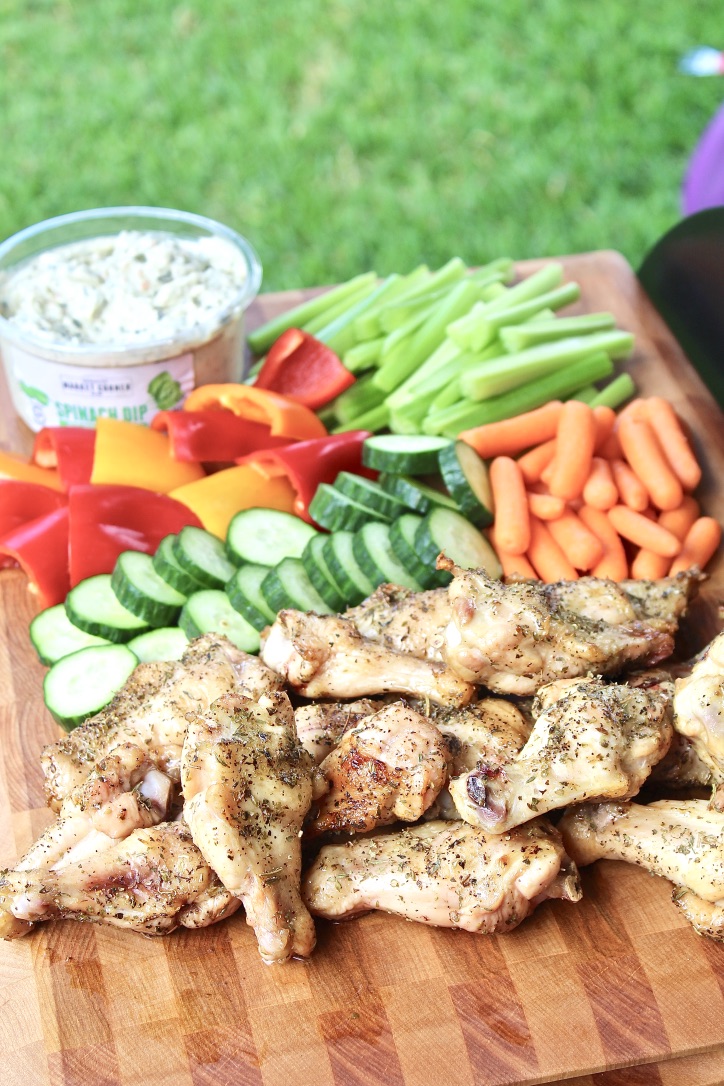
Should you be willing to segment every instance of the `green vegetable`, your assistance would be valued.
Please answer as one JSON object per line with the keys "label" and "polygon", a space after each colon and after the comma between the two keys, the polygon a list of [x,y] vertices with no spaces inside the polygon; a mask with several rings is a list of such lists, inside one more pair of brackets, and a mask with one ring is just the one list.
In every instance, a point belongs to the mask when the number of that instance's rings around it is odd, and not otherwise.
{"label": "green vegetable", "polygon": [[353,296],[362,285],[375,283],[376,277],[375,272],[368,272],[355,277],[340,285],[314,297],[276,317],[249,333],[247,338],[250,347],[254,354],[264,354],[282,333],[292,327],[305,327],[311,320],[329,312],[334,307]]}

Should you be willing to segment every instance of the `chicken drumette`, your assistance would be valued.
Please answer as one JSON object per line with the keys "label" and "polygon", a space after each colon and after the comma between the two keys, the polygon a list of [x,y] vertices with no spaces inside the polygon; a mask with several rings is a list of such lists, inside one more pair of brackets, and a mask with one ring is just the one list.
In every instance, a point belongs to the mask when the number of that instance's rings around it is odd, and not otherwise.
{"label": "chicken drumette", "polygon": [[724,808],[724,632],[715,638],[693,666],[688,676],[677,680],[674,701],[674,726],[679,733],[691,742],[695,753],[709,770],[714,791],[714,804],[720,809]]}

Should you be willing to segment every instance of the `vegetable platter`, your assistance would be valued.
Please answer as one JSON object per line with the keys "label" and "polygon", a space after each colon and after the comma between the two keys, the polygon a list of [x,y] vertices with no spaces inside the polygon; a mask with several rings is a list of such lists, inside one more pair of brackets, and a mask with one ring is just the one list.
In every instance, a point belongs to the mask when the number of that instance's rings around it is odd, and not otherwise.
{"label": "vegetable platter", "polygon": [[[320,925],[321,950],[309,963],[293,962],[282,971],[263,967],[242,916],[200,932],[177,934],[158,942],[91,925],[48,924],[31,939],[1,946],[0,967],[5,995],[0,1042],[4,1084],[48,1083],[54,1086],[140,1086],[152,1075],[169,1086],[235,1082],[285,1086],[290,1081],[319,1084],[390,1083],[418,1086],[437,1081],[463,1086],[571,1080],[580,1086],[624,1081],[613,1069],[634,1066],[632,1081],[703,1086],[719,1081],[724,1052],[724,947],[696,937],[670,906],[667,886],[633,868],[610,864],[584,870],[584,889],[591,889],[573,915],[555,902],[546,904],[515,936],[465,937],[375,915],[336,928],[332,939]],[[632,374],[641,395],[666,397],[690,428],[704,472],[700,490],[703,509],[724,520],[724,497],[718,484],[724,472],[720,411],[642,292],[629,266],[614,252],[564,258],[565,276],[581,284],[581,297],[573,312],[611,311],[618,325],[635,334],[635,350],[621,366]],[[0,716],[0,864],[8,864],[25,849],[47,819],[37,765],[40,748],[57,736],[57,727],[41,704],[42,669],[26,636],[34,608],[22,573],[9,569],[0,574],[3,625],[0,637],[0,672],[4,696]],[[717,608],[724,593],[724,568],[716,559],[681,634],[682,653],[693,653],[719,630]],[[259,298],[247,314],[250,328],[308,297],[297,292]],[[5,450],[29,454],[31,441],[2,399],[0,441]],[[527,263],[519,268],[525,275],[542,265]]]}

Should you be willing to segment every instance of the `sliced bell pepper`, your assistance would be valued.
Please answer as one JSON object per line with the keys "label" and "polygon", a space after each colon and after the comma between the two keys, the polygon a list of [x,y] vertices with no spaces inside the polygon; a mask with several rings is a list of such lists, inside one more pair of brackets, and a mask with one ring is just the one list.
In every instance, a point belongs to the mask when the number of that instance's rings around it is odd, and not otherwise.
{"label": "sliced bell pepper", "polygon": [[58,508],[16,527],[0,537],[0,555],[15,561],[28,576],[30,591],[37,596],[40,606],[44,608],[63,602],[70,588],[68,561],[69,515],[66,504]]}
{"label": "sliced bell pepper", "polygon": [[172,457],[169,437],[144,425],[108,418],[98,418],[96,425],[96,437],[91,482],[95,484],[113,484],[139,487],[159,493],[165,493],[204,476],[204,471],[199,465],[179,462]]}
{"label": "sliced bell pepper", "polygon": [[33,483],[23,482],[18,480],[0,479],[0,537],[24,524],[50,513],[64,506],[67,500],[65,495],[56,490]]}
{"label": "sliced bell pepper", "polygon": [[241,464],[252,464],[272,482],[285,476],[295,493],[292,511],[311,524],[308,507],[320,483],[333,483],[339,471],[346,471],[372,478],[377,475],[362,465],[362,446],[365,439],[371,436],[370,431],[350,431],[340,434],[294,444],[282,449],[262,450],[242,458]]}
{"label": "sliced bell pepper", "polygon": [[290,439],[305,440],[324,436],[327,432],[323,424],[310,409],[296,401],[268,390],[240,384],[229,383],[202,386],[191,392],[184,402],[183,410],[194,412],[213,409],[225,409],[240,417],[270,426],[272,437],[286,437]]}
{"label": "sliced bell pepper", "polygon": [[71,586],[92,575],[111,572],[121,551],[130,549],[152,554],[166,535],[177,532],[186,525],[200,526],[201,522],[193,511],[168,495],[153,493],[144,488],[118,485],[87,485],[74,486],[69,493],[70,528],[69,545]]}
{"label": "sliced bell pepper", "polygon": [[271,478],[257,469],[254,464],[245,464],[220,471],[173,491],[170,496],[183,503],[196,513],[204,528],[221,538],[225,539],[229,524],[233,516],[242,509],[257,507],[293,512],[295,496],[294,489],[286,477]]}
{"label": "sliced bell pepper", "polygon": [[175,410],[160,412],[155,415],[151,423],[152,429],[168,433],[173,458],[181,462],[232,463],[248,453],[261,449],[281,447],[289,444],[292,438],[272,436],[269,425],[240,417],[228,411],[208,410],[195,412]]}
{"label": "sliced bell pepper", "polygon": [[337,354],[326,345],[308,333],[298,328],[291,328],[282,334],[271,347],[255,381],[255,388],[271,390],[291,398],[314,410],[319,409],[355,383],[355,377],[342,363]]}
{"label": "sliced bell pepper", "polygon": [[58,471],[38,466],[4,451],[0,451],[0,479],[13,479],[24,482],[33,483],[56,490],[61,491],[63,487]]}
{"label": "sliced bell pepper", "polygon": [[63,486],[66,490],[73,485],[90,482],[93,464],[95,441],[95,430],[78,427],[47,427],[36,433],[32,457],[33,462],[37,465],[46,468],[57,468]]}

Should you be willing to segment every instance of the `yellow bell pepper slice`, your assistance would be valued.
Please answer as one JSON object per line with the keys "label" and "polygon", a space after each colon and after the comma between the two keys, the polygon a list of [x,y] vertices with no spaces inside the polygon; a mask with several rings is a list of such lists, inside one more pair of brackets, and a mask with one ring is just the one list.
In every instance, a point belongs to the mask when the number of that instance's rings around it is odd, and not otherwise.
{"label": "yellow bell pepper slice", "polygon": [[136,423],[107,418],[98,418],[96,425],[95,447],[91,482],[95,484],[115,484],[135,486],[161,493],[165,493],[205,477],[202,467],[197,464],[179,462],[172,457],[169,435]]}
{"label": "yellow bell pepper slice", "polygon": [[9,479],[41,485],[61,492],[64,488],[57,470],[37,466],[4,451],[0,451],[0,478]]}
{"label": "yellow bell pepper slice", "polygon": [[228,468],[171,491],[170,496],[185,505],[197,515],[206,529],[221,539],[225,539],[230,521],[236,513],[244,509],[257,507],[273,509],[293,513],[296,493],[286,476],[271,478],[251,464]]}

